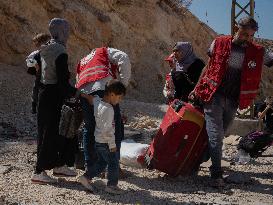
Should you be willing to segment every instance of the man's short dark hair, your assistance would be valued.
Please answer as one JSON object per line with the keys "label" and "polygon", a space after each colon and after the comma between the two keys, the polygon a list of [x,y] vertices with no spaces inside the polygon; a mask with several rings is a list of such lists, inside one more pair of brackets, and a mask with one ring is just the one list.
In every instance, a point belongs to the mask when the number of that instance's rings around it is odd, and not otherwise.
{"label": "man's short dark hair", "polygon": [[258,23],[254,20],[255,19],[249,16],[245,17],[244,17],[239,20],[238,25],[239,28],[247,29],[251,29],[255,31],[258,31]]}
{"label": "man's short dark hair", "polygon": [[48,34],[44,33],[41,33],[37,34],[37,35],[33,37],[32,41],[36,44],[40,46],[41,45],[47,43],[51,38],[52,37]]}
{"label": "man's short dark hair", "polygon": [[126,88],[123,83],[118,80],[114,79],[115,80],[111,80],[106,84],[105,89],[105,95],[107,95],[111,93],[114,93],[116,95],[125,95],[126,93]]}

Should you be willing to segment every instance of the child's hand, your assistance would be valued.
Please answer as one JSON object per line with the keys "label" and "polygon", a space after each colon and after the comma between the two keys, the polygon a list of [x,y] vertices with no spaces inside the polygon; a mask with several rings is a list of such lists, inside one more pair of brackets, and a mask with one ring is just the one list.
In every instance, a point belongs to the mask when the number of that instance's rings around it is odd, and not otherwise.
{"label": "child's hand", "polygon": [[121,116],[121,117],[123,124],[127,124],[128,120],[127,115],[126,117],[123,113]]}
{"label": "child's hand", "polygon": [[35,65],[36,72],[38,72],[40,68],[37,62]]}
{"label": "child's hand", "polygon": [[110,151],[111,152],[116,152],[117,150],[116,146],[115,148],[111,148]]}

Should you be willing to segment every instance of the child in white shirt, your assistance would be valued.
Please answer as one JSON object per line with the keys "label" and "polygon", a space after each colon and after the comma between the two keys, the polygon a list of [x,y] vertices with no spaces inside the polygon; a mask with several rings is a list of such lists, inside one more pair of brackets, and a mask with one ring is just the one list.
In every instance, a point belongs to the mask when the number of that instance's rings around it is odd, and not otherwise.
{"label": "child in white shirt", "polygon": [[105,89],[104,97],[101,99],[96,96],[94,97],[90,95],[88,99],[89,103],[94,105],[94,114],[96,122],[95,132],[96,152],[98,158],[96,162],[85,172],[85,174],[79,177],[79,182],[87,189],[93,193],[93,188],[90,182],[92,178],[97,176],[101,174],[105,169],[108,165],[108,169],[107,180],[108,178],[107,186],[105,190],[106,192],[114,194],[121,194],[122,190],[117,187],[118,182],[119,170],[119,161],[118,154],[115,141],[115,134],[114,111],[113,106],[119,103],[122,99],[126,92],[126,88],[120,81],[116,80],[111,80],[106,84]]}

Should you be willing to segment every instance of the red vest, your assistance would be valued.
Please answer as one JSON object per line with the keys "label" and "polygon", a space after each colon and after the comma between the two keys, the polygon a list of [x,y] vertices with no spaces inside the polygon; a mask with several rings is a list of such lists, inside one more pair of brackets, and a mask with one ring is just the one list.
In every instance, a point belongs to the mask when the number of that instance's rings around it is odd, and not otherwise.
{"label": "red vest", "polygon": [[[201,79],[195,89],[195,94],[199,97],[205,102],[209,102],[221,83],[224,76],[227,70],[228,66],[228,60],[230,55],[232,42],[232,36],[221,36],[216,38],[213,52],[212,56],[209,61],[205,71],[202,76]],[[240,95],[239,104],[239,108],[242,109],[247,108],[252,102],[255,98],[257,94],[259,89],[259,85],[261,78],[264,50],[262,46],[252,43],[246,48],[245,55],[242,69],[241,78]]]}
{"label": "red vest", "polygon": [[87,83],[94,82],[101,79],[105,78],[110,75],[114,78],[116,78],[117,65],[114,65],[110,63],[108,55],[107,48],[105,47],[100,47],[102,48],[97,48],[95,49],[88,55],[82,59],[80,61],[77,66],[76,73],[77,71],[76,80],[76,88],[78,88]]}

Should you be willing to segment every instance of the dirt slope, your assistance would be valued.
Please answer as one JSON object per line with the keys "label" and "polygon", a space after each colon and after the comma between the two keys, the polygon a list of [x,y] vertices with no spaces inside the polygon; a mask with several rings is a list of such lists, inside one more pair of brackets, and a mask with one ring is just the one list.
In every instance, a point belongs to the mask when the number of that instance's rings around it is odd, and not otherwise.
{"label": "dirt slope", "polygon": [[47,28],[49,20],[54,17],[64,17],[71,23],[71,34],[68,45],[68,51],[70,55],[70,68],[72,72],[76,62],[93,48],[105,45],[115,47],[125,51],[129,54],[132,64],[133,73],[132,80],[134,82],[130,89],[129,96],[142,101],[163,102],[162,89],[164,76],[168,70],[168,65],[162,60],[170,52],[172,47],[176,41],[191,41],[197,54],[205,60],[207,47],[215,35],[213,31],[205,25],[201,23],[198,19],[185,9],[175,11],[164,1],[149,0],[138,1],[110,0],[106,1],[92,0],[73,1],[55,0],[10,0],[0,2],[0,24],[1,28],[0,33],[1,38],[0,51],[0,62],[11,65],[24,65],[24,59],[26,55],[32,51],[31,42],[31,38],[38,32],[47,32]]}

